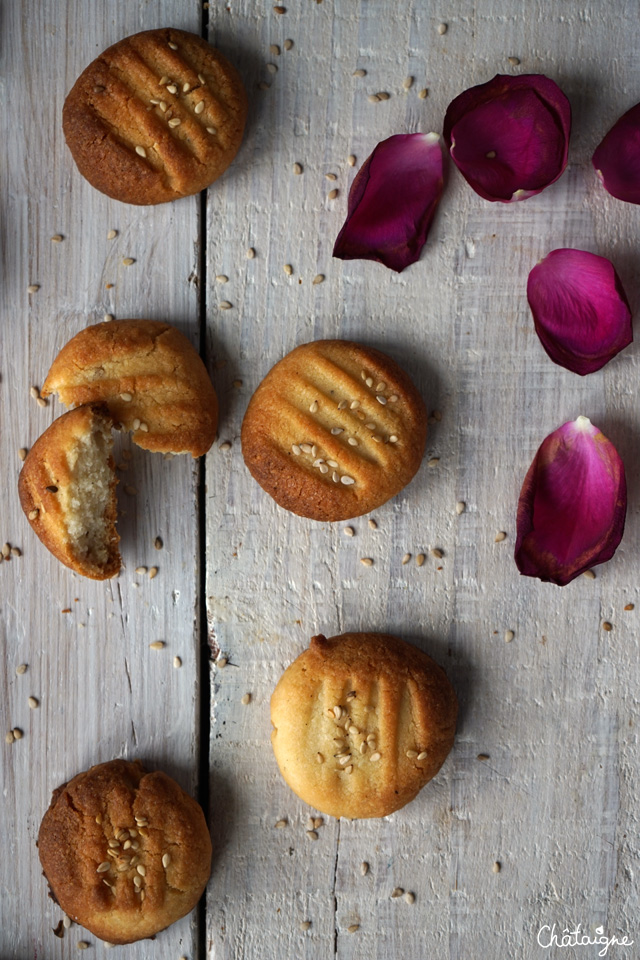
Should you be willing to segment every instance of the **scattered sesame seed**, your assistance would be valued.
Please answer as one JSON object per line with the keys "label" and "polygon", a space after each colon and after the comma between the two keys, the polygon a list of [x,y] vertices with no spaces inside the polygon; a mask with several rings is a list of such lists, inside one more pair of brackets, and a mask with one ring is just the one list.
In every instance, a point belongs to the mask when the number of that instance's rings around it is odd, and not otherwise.
{"label": "scattered sesame seed", "polygon": [[360,867],[360,871],[362,876],[366,876],[368,874],[369,870],[369,863],[365,861],[361,863]]}
{"label": "scattered sesame seed", "polygon": [[350,764],[345,767],[344,772],[348,775],[352,773],[353,771],[353,764]]}
{"label": "scattered sesame seed", "polygon": [[256,255],[256,253],[255,249],[251,247],[247,249],[246,254],[245,254],[247,259],[254,259]]}
{"label": "scattered sesame seed", "polygon": [[310,929],[312,924],[310,920],[305,920],[300,922],[299,927],[301,931],[306,931]]}
{"label": "scattered sesame seed", "polygon": [[442,550],[438,548],[432,548],[430,552],[436,559],[442,559],[444,555]]}
{"label": "scattered sesame seed", "polygon": [[23,462],[26,458],[27,454],[27,448],[20,448],[18,452],[19,459]]}
{"label": "scattered sesame seed", "polygon": [[347,161],[348,165],[352,167],[356,164],[357,160],[356,156],[352,154],[347,157]]}
{"label": "scattered sesame seed", "polygon": [[46,399],[42,398],[43,397],[38,397],[36,401],[39,407],[44,408],[48,406]]}
{"label": "scattered sesame seed", "polygon": [[395,887],[391,894],[391,898],[395,899],[401,897],[404,893],[404,889],[400,887]]}
{"label": "scattered sesame seed", "polygon": [[376,103],[380,101],[380,97],[376,94],[371,94],[367,98],[370,103]]}
{"label": "scattered sesame seed", "polygon": [[149,569],[145,566],[139,566],[135,568],[135,573],[139,575],[143,575],[147,574],[148,570]]}
{"label": "scattered sesame seed", "polygon": [[405,565],[409,563],[412,555],[409,553],[405,553],[405,554],[402,559],[402,565]]}
{"label": "scattered sesame seed", "polygon": [[40,395],[40,393],[39,388],[35,386],[31,386],[29,391],[30,395],[33,399],[37,399]]}
{"label": "scattered sesame seed", "polygon": [[8,745],[13,743],[15,738],[14,735],[13,730],[9,731],[5,734],[5,741]]}
{"label": "scattered sesame seed", "polygon": [[409,76],[403,81],[403,85],[402,85],[404,90],[409,90],[413,85],[414,81],[414,77],[410,76]]}
{"label": "scattered sesame seed", "polygon": [[282,818],[276,822],[274,826],[279,829],[285,828],[288,824],[288,822],[286,818]]}
{"label": "scattered sesame seed", "polygon": [[430,459],[427,463],[428,467],[434,467],[439,463],[440,459],[439,457],[435,457]]}
{"label": "scattered sesame seed", "polygon": [[460,515],[465,512],[466,508],[466,503],[462,501],[458,501],[455,508],[457,516],[458,515]]}
{"label": "scattered sesame seed", "polygon": [[425,560],[425,554],[421,553],[416,556],[416,563],[418,566],[422,566],[424,564]]}
{"label": "scattered sesame seed", "polygon": [[36,284],[32,284],[28,286],[27,291],[30,294],[36,293],[40,288],[40,285]]}
{"label": "scattered sesame seed", "polygon": [[377,752],[372,753],[370,757],[369,758],[370,762],[376,762],[380,760],[381,756],[380,752],[375,751]]}
{"label": "scattered sesame seed", "polygon": [[360,925],[358,924],[352,924],[347,928],[349,933],[352,934],[356,932],[360,929]]}
{"label": "scattered sesame seed", "polygon": [[313,825],[316,829],[322,826],[324,822],[323,818],[318,816],[318,817],[313,818]]}
{"label": "scattered sesame seed", "polygon": [[280,47],[276,44],[271,44],[269,48],[271,54],[277,56],[279,56],[281,52]]}
{"label": "scattered sesame seed", "polygon": [[496,543],[504,541],[507,537],[507,535],[505,531],[500,531],[496,533],[494,540]]}
{"label": "scattered sesame seed", "polygon": [[515,66],[520,65],[520,61],[521,62],[519,58],[515,56],[508,56],[508,61],[510,65]]}
{"label": "scattered sesame seed", "polygon": [[146,867],[142,864],[137,864],[136,869],[140,876],[145,877],[146,875]]}
{"label": "scattered sesame seed", "polygon": [[324,763],[324,755],[323,757],[322,753],[318,752],[317,755],[317,762],[320,764]]}
{"label": "scattered sesame seed", "polygon": [[108,231],[107,235],[107,239],[110,240],[115,239],[118,235],[118,231],[114,229],[112,229]]}
{"label": "scattered sesame seed", "polygon": [[347,408],[348,404],[347,400],[344,399],[338,402],[337,406],[338,410],[342,410]]}
{"label": "scattered sesame seed", "polygon": [[355,535],[355,531],[353,527],[349,526],[348,526],[344,528],[343,533],[348,537],[352,537]]}
{"label": "scattered sesame seed", "polygon": [[141,146],[136,146],[135,149],[136,154],[144,158],[147,156],[145,148]]}
{"label": "scattered sesame seed", "polygon": [[368,523],[369,527],[374,530],[378,529],[378,525],[376,520],[372,518],[369,518]]}
{"label": "scattered sesame seed", "polygon": [[181,668],[182,664],[182,660],[179,656],[175,656],[173,662],[173,667],[177,669]]}
{"label": "scattered sesame seed", "polygon": [[224,300],[220,302],[219,306],[221,310],[227,310],[232,308],[232,306],[231,302]]}
{"label": "scattered sesame seed", "polygon": [[307,831],[308,830],[314,829],[314,820],[312,817],[308,817],[306,827]]}
{"label": "scattered sesame seed", "polygon": [[127,258],[123,258],[122,263],[125,266],[130,266],[134,264],[136,260],[130,257],[125,257]]}
{"label": "scattered sesame seed", "polygon": [[137,418],[136,417],[133,421],[132,426],[133,430],[137,430],[140,429],[141,421]]}
{"label": "scattered sesame seed", "polygon": [[221,274],[217,275],[216,276],[216,282],[223,284],[227,283],[229,278],[225,275]]}
{"label": "scattered sesame seed", "polygon": [[334,706],[332,711],[336,720],[340,719],[342,715],[342,709],[339,705],[335,705],[337,706]]}
{"label": "scattered sesame seed", "polygon": [[241,703],[244,705],[248,705],[250,703],[251,699],[251,695],[250,693],[246,693],[241,699]]}
{"label": "scattered sesame seed", "polygon": [[283,265],[283,269],[286,275],[291,276],[293,273],[293,269],[292,265],[287,263]]}
{"label": "scattered sesame seed", "polygon": [[587,579],[594,580],[596,579],[596,576],[593,570],[588,569],[583,572],[583,576]]}
{"label": "scattered sesame seed", "polygon": [[204,111],[204,107],[205,107],[204,101],[199,101],[196,105],[194,109],[194,114],[199,115]]}
{"label": "scattered sesame seed", "polygon": [[38,699],[32,696],[31,695],[28,699],[28,704],[31,709],[36,709],[40,706]]}
{"label": "scattered sesame seed", "polygon": [[360,560],[361,564],[367,567],[372,567],[374,564],[374,560],[371,558],[365,557]]}
{"label": "scattered sesame seed", "polygon": [[418,755],[416,759],[419,761],[423,761],[427,756],[427,751],[423,751],[418,754]]}
{"label": "scattered sesame seed", "polygon": [[286,39],[284,43],[284,48],[287,52],[288,51],[292,49],[294,45],[293,41],[290,39]]}
{"label": "scattered sesame seed", "polygon": [[477,760],[482,761],[486,761],[490,759],[489,755],[485,753],[481,753],[477,755]]}
{"label": "scattered sesame seed", "polygon": [[391,95],[387,92],[379,92],[378,91],[377,96],[380,101],[384,101],[389,100]]}
{"label": "scattered sesame seed", "polygon": [[10,557],[11,553],[11,547],[9,543],[5,543],[2,547],[1,549],[1,553],[3,557],[3,558],[7,559]]}
{"label": "scattered sesame seed", "polygon": [[445,35],[448,29],[448,24],[444,23],[440,23],[437,28],[437,31],[440,36]]}
{"label": "scattered sesame seed", "polygon": [[418,97],[421,99],[426,99],[428,95],[428,90],[427,88],[423,88],[418,92]]}
{"label": "scattered sesame seed", "polygon": [[158,566],[154,566],[149,569],[148,575],[149,579],[153,579],[157,576],[158,572]]}
{"label": "scattered sesame seed", "polygon": [[613,628],[612,624],[608,621],[604,621],[602,625],[603,630],[607,632],[610,632]]}
{"label": "scattered sesame seed", "polygon": [[325,279],[325,275],[321,274],[317,274],[314,278],[312,282],[313,285],[317,285],[323,283]]}
{"label": "scattered sesame seed", "polygon": [[88,949],[90,945],[87,941],[81,940],[77,942],[77,948],[80,950],[84,950]]}
{"label": "scattered sesame seed", "polygon": [[404,894],[404,900],[409,904],[414,904],[415,902],[415,894],[409,891]]}
{"label": "scattered sesame seed", "polygon": [[338,179],[336,174],[331,172],[325,174],[325,179],[326,179],[332,182],[336,181]]}
{"label": "scattered sesame seed", "polygon": [[501,870],[501,864],[499,861],[495,861],[493,865],[492,869],[494,873],[499,873]]}
{"label": "scattered sesame seed", "polygon": [[318,402],[314,400],[310,405],[308,410],[312,413],[316,413],[318,411],[319,407],[319,406]]}
{"label": "scattered sesame seed", "polygon": [[65,914],[63,917],[63,927],[66,929],[70,929],[72,922],[70,918]]}
{"label": "scattered sesame seed", "polygon": [[149,644],[150,649],[157,651],[162,650],[166,645],[164,641],[157,640]]}
{"label": "scattered sesame seed", "polygon": [[167,853],[165,853],[162,858],[162,864],[165,869],[170,865],[171,861],[170,855]]}
{"label": "scattered sesame seed", "polygon": [[11,547],[11,556],[16,557],[20,557],[22,556],[21,551],[19,548],[14,546],[15,547]]}
{"label": "scattered sesame seed", "polygon": [[20,675],[24,675],[27,672],[28,666],[26,663],[22,663],[16,667],[16,674],[20,676]]}
{"label": "scattered sesame seed", "polygon": [[328,200],[333,200],[337,198],[339,194],[339,190],[334,188],[329,192],[327,196]]}
{"label": "scattered sesame seed", "polygon": [[311,840],[316,841],[320,838],[319,837],[318,833],[314,830],[307,830],[306,833],[307,837]]}
{"label": "scattered sesame seed", "polygon": [[51,236],[51,241],[54,242],[58,243],[63,241],[63,236],[59,234],[58,234]]}
{"label": "scattered sesame seed", "polygon": [[177,50],[178,48],[177,44],[173,42],[169,41],[168,42],[168,46],[173,50]]}
{"label": "scattered sesame seed", "polygon": [[40,509],[36,508],[31,511],[30,511],[28,515],[28,519],[33,521],[34,520],[38,518],[39,514],[39,510]]}
{"label": "scattered sesame seed", "polygon": [[509,629],[505,631],[504,636],[504,641],[508,643],[512,641],[514,641],[513,640],[515,636],[514,631],[513,631]]}
{"label": "scattered sesame seed", "polygon": [[282,15],[286,13],[286,9],[285,7],[280,5],[277,5],[273,7],[274,12],[278,15]]}
{"label": "scattered sesame seed", "polygon": [[216,662],[216,666],[220,669],[224,669],[228,663],[228,659],[225,657],[220,657]]}
{"label": "scattered sesame seed", "polygon": [[352,76],[359,78],[361,78],[367,75],[367,71],[361,68],[358,68],[353,72]]}
{"label": "scattered sesame seed", "polygon": [[630,611],[634,610],[635,605],[633,603],[629,603],[624,606],[624,610],[626,611]]}
{"label": "scattered sesame seed", "polygon": [[228,441],[224,441],[219,445],[219,449],[222,451],[227,451],[231,448],[232,444]]}

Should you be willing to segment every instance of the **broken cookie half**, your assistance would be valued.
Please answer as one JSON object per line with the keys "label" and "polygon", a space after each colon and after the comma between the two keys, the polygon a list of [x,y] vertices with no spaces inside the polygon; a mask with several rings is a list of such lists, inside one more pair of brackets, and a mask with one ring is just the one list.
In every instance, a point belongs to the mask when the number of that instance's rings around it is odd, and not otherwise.
{"label": "broken cookie half", "polygon": [[66,566],[86,577],[102,580],[116,576],[120,569],[119,537],[115,525],[117,510],[115,487],[117,482],[113,457],[112,417],[104,404],[93,404],[78,407],[58,418],[37,440],[26,457],[19,479],[18,487],[21,505],[32,527],[45,546]]}
{"label": "broken cookie half", "polygon": [[176,328],[164,322],[141,319],[108,321],[85,328],[64,346],[52,364],[41,392],[44,398],[56,392],[66,407],[105,402],[116,425],[132,433],[132,440],[143,449],[164,453],[190,453],[195,458],[207,453],[215,438],[218,420],[218,403],[216,394],[204,364],[189,340]]}

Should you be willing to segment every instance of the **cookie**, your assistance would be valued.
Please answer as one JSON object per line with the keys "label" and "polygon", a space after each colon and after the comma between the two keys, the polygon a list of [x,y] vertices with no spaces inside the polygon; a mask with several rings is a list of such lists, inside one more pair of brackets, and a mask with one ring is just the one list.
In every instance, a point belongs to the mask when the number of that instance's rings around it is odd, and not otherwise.
{"label": "cookie", "polygon": [[231,163],[240,147],[247,113],[247,98],[240,76],[226,58],[197,35],[172,28],[145,31],[123,39],[108,48],[85,69],[66,98],[63,111],[63,128],[66,141],[80,173],[98,190],[115,199],[132,204],[145,205],[161,203],[198,193],[216,180]]}
{"label": "cookie", "polygon": [[175,328],[166,323],[148,320],[115,320],[87,327],[65,345],[52,364],[41,392],[44,398],[55,392],[67,407],[98,402],[106,403],[115,422],[132,433],[133,442],[144,449],[164,453],[191,453],[195,458],[207,452],[215,438],[218,419],[218,401],[204,364],[187,338]]}
{"label": "cookie", "polygon": [[58,418],[35,442],[25,460],[19,477],[18,488],[21,505],[34,531],[46,547],[66,566],[86,577],[101,580],[116,576],[121,565],[118,543],[120,539],[115,527],[117,509],[115,489],[117,482],[113,457],[112,419],[105,405],[81,406]]}
{"label": "cookie", "polygon": [[369,633],[349,633],[328,639],[321,635],[312,638],[309,647],[289,666],[280,679],[271,697],[272,743],[278,766],[287,784],[306,804],[332,817],[369,818],[389,815],[414,799],[422,787],[437,774],[453,745],[457,712],[457,698],[443,670],[430,657],[412,645],[390,635]]}
{"label": "cookie", "polygon": [[275,365],[255,391],[242,423],[242,449],[245,462],[253,477],[279,505],[299,515],[322,521],[340,521],[367,513],[397,494],[414,477],[423,457],[427,431],[427,413],[421,397],[408,375],[389,357],[375,349],[347,341],[323,340],[300,345]]}
{"label": "cookie", "polygon": [[212,846],[202,809],[175,781],[162,772],[147,773],[140,762],[115,760],[95,766],[56,789],[40,826],[38,846],[42,868],[54,898],[70,918],[101,939],[113,944],[125,944],[153,936],[192,910],[205,889],[210,873]]}

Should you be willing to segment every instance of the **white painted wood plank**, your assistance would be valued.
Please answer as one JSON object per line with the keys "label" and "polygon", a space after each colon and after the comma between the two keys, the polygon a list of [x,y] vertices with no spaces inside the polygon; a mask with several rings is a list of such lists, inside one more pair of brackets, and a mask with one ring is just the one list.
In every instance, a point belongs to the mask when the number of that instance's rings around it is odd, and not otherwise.
{"label": "white painted wood plank", "polygon": [[[23,727],[25,738],[9,747],[3,743],[0,777],[3,801],[3,860],[0,869],[0,954],[9,957],[76,955],[76,942],[85,936],[97,957],[106,949],[75,926],[61,942],[51,934],[62,913],[48,898],[34,842],[53,788],[92,764],[116,757],[136,757],[166,771],[193,793],[197,777],[198,594],[196,468],[190,457],[167,461],[134,448],[129,471],[122,474],[120,492],[123,574],[115,581],[97,584],[74,576],[55,561],[33,535],[19,507],[16,485],[19,470],[18,447],[29,446],[63,408],[55,402],[43,411],[29,397],[30,384],[40,385],[57,350],[79,329],[107,314],[168,319],[197,341],[198,293],[190,277],[197,268],[198,198],[153,208],[135,208],[109,200],[88,186],[74,168],[60,129],[63,99],[80,72],[106,45],[141,29],[169,25],[200,31],[200,4],[161,0],[157,3],[101,4],[78,0],[49,4],[25,4],[15,1],[2,4],[2,94],[5,105],[0,123],[8,161],[2,172],[2,235],[0,433],[4,468],[2,538],[22,548],[23,557],[0,566],[0,638],[3,668],[1,711],[3,728]],[[149,943],[127,948],[127,957],[175,958],[196,953],[192,916]],[[140,564],[160,567],[155,580],[134,575]],[[158,653],[149,650],[150,641],[166,639],[168,648]],[[32,694],[40,699],[40,710],[29,711],[26,698]],[[123,494],[124,482],[139,488],[137,498]],[[28,673],[17,678],[14,667],[28,662]],[[174,654],[183,657],[182,670],[172,668]],[[165,547],[157,553],[152,542],[159,534]],[[41,284],[38,293],[28,297],[29,283]],[[62,244],[49,241],[55,232],[65,236]],[[137,260],[127,269],[121,262],[128,255]],[[117,240],[106,240],[110,228],[118,230]]]}
{"label": "white painted wood plank", "polygon": [[[247,79],[252,101],[249,131],[239,159],[209,196],[208,296],[209,334],[223,406],[221,440],[232,440],[232,451],[208,462],[208,597],[211,643],[229,657],[229,666],[212,674],[211,790],[217,853],[209,915],[208,952],[211,957],[457,958],[539,956],[536,934],[542,923],[577,924],[635,938],[638,770],[636,720],[638,670],[635,613],[622,607],[637,600],[638,558],[637,348],[633,346],[601,372],[581,379],[551,364],[535,336],[525,297],[527,271],[552,247],[576,245],[613,257],[636,310],[640,304],[635,251],[639,212],[604,195],[590,164],[591,151],[616,117],[636,101],[638,26],[632,3],[585,6],[577,2],[427,3],[348,2],[291,4],[283,17],[243,0],[211,10],[212,40],[234,57]],[[281,781],[269,746],[269,698],[277,677],[315,633],[367,628],[393,631],[427,649],[447,669],[461,700],[457,745],[440,775],[411,806],[382,822],[326,823],[313,847],[303,833],[308,811]],[[301,341],[337,334],[384,348],[407,368],[443,421],[432,425],[427,452],[441,461],[377,514],[377,532],[358,519],[352,541],[336,526],[308,522],[280,511],[252,481],[242,464],[238,431],[250,394],[274,362]],[[454,168],[422,260],[398,277],[375,263],[331,261],[331,249],[346,208],[349,152],[363,160],[377,142],[395,132],[440,129],[447,103],[466,87],[509,69],[508,55],[521,58],[520,72],[545,72],[559,81],[574,104],[571,164],[563,179],[540,196],[514,206],[488,204],[471,192]],[[519,577],[512,558],[518,490],[536,448],[549,431],[584,412],[617,443],[630,479],[630,510],[623,546],[593,582],[581,579],[563,590]],[[401,567],[400,556],[438,545],[445,560]],[[396,884],[416,891],[415,905],[388,899]],[[326,172],[338,173],[339,199],[328,203]],[[275,58],[268,48],[290,37],[295,47]],[[367,93],[390,91],[391,100],[371,106]],[[401,93],[407,75],[417,78],[412,92]],[[231,278],[222,290],[212,280],[220,272]],[[370,570],[357,562],[365,554],[377,560]],[[372,863],[368,878],[358,874],[361,860]],[[222,297],[234,303],[233,311],[217,311]],[[328,275],[325,285],[310,285],[316,272]],[[272,825],[284,815],[291,825],[280,831]],[[301,918],[314,922],[306,934],[297,928]],[[454,507],[461,498],[468,512],[457,518]],[[615,624],[609,635],[599,628],[604,618]],[[368,70],[362,81],[351,77],[357,66]],[[511,645],[502,640],[506,628],[516,631]],[[292,175],[293,162],[304,164],[303,176]],[[256,260],[244,259],[249,244],[257,250]]]}

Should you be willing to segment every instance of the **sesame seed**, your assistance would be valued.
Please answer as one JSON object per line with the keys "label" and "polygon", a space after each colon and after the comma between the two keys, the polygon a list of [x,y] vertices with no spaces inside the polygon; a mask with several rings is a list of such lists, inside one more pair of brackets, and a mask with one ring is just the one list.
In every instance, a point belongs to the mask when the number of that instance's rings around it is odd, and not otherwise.
{"label": "sesame seed", "polygon": [[485,761],[490,759],[489,755],[485,753],[481,753],[477,755],[477,760],[481,761]]}
{"label": "sesame seed", "polygon": [[314,820],[312,817],[308,817],[306,827],[307,831],[308,830],[314,829]]}
{"label": "sesame seed", "polygon": [[211,135],[215,135],[217,132],[217,128],[213,127],[207,127],[206,129],[209,134]]}
{"label": "sesame seed", "polygon": [[583,572],[583,577],[587,578],[585,579],[595,580],[596,578],[595,572],[589,569]]}
{"label": "sesame seed", "polygon": [[219,449],[222,451],[227,451],[231,448],[232,444],[228,441],[224,441],[219,445]]}
{"label": "sesame seed", "polygon": [[388,397],[388,402],[393,403],[397,402],[398,398],[397,394],[393,394]]}
{"label": "sesame seed", "polygon": [[40,285],[36,284],[32,284],[28,286],[27,291],[30,294],[36,293],[40,288]]}
{"label": "sesame seed", "polygon": [[349,753],[341,756],[338,761],[341,766],[346,766],[351,758],[351,754]]}
{"label": "sesame seed", "polygon": [[313,824],[316,829],[323,825],[324,821],[323,818],[318,816],[318,817],[313,818]]}
{"label": "sesame seed", "polygon": [[199,101],[196,105],[194,109],[194,111],[196,115],[200,115],[204,110],[204,105],[205,107],[204,101]]}
{"label": "sesame seed", "polygon": [[6,559],[10,557],[11,553],[11,547],[9,543],[5,543],[1,548],[1,552],[2,556]]}
{"label": "sesame seed", "polygon": [[176,128],[177,126],[181,124],[181,120],[179,118],[175,117],[168,120],[168,124],[170,128]]}
{"label": "sesame seed", "polygon": [[368,522],[369,528],[374,530],[378,529],[378,525],[376,520],[372,518],[369,518]]}
{"label": "sesame seed", "polygon": [[150,649],[157,651],[162,650],[166,645],[164,641],[157,640],[149,644]]}
{"label": "sesame seed", "polygon": [[423,751],[418,754],[418,755],[416,759],[419,761],[423,761],[427,756],[427,751]]}
{"label": "sesame seed", "polygon": [[405,553],[405,554],[402,559],[402,565],[405,565],[409,563],[412,555],[409,553]]}
{"label": "sesame seed", "polygon": [[354,410],[359,408],[360,404],[360,401],[356,399],[357,400],[352,400],[350,404],[349,405],[350,409]]}
{"label": "sesame seed", "polygon": [[426,99],[428,95],[428,88],[424,88],[419,91],[418,96],[421,99]]}
{"label": "sesame seed", "polygon": [[350,765],[346,766],[344,772],[348,775],[352,773],[353,771],[353,764],[348,764]]}
{"label": "sesame seed", "polygon": [[417,751],[413,749],[408,749],[405,754],[407,758],[412,759],[416,759],[418,755],[418,751]]}
{"label": "sesame seed", "polygon": [[493,865],[492,869],[494,873],[499,873],[501,870],[501,864],[499,861],[495,861]]}
{"label": "sesame seed", "polygon": [[347,441],[349,445],[354,446],[358,446],[358,441],[357,439],[353,437],[349,437]]}
{"label": "sesame seed", "polygon": [[318,402],[314,400],[310,405],[308,410],[312,413],[316,413],[318,411],[319,407]]}
{"label": "sesame seed", "polygon": [[379,92],[378,91],[377,96],[380,101],[384,101],[389,100],[391,95],[389,93],[385,92]]}
{"label": "sesame seed", "polygon": [[337,461],[328,458],[327,462],[328,466],[333,468],[337,468],[339,466],[338,465]]}
{"label": "sesame seed", "polygon": [[66,929],[70,929],[72,922],[70,918],[65,914],[63,916],[63,927]]}
{"label": "sesame seed", "polygon": [[248,705],[251,701],[251,695],[250,693],[246,693],[241,699],[241,703],[244,705]]}
{"label": "sesame seed", "polygon": [[336,720],[340,719],[342,715],[342,709],[338,704],[331,709]]}
{"label": "sesame seed", "polygon": [[496,543],[504,541],[507,537],[507,535],[505,531],[500,531],[496,533],[494,540]]}
{"label": "sesame seed", "polygon": [[38,699],[32,696],[31,695],[28,699],[28,704],[31,709],[36,709],[40,706]]}
{"label": "sesame seed", "polygon": [[281,52],[280,47],[276,44],[271,44],[269,48],[270,53],[276,56],[279,56]]}
{"label": "sesame seed", "polygon": [[448,29],[448,24],[444,23],[440,23],[437,28],[437,31],[440,36],[445,35]]}
{"label": "sesame seed", "polygon": [[312,282],[313,285],[317,285],[323,283],[325,279],[325,275],[321,274],[317,274],[314,278]]}
{"label": "sesame seed", "polygon": [[87,941],[81,940],[77,942],[77,948],[80,950],[84,950],[88,949],[90,945]]}
{"label": "sesame seed", "polygon": [[462,501],[458,501],[455,506],[456,514],[460,515],[465,512],[466,508],[466,503]]}
{"label": "sesame seed", "polygon": [[613,628],[611,623],[607,621],[604,621],[602,625],[603,630],[607,632],[610,632]]}
{"label": "sesame seed", "polygon": [[288,820],[284,818],[279,820],[274,824],[275,828],[281,829],[287,826],[288,824]]}
{"label": "sesame seed", "polygon": [[35,386],[31,386],[29,391],[30,395],[33,399],[37,399],[40,395],[40,393],[39,388]]}
{"label": "sesame seed", "polygon": [[360,929],[360,925],[358,924],[352,924],[348,927],[348,931],[351,935],[352,934],[356,932]]}
{"label": "sesame seed", "polygon": [[293,445],[292,443],[292,451],[295,456],[297,456],[301,455],[302,451],[300,445],[294,443]]}
{"label": "sesame seed", "polygon": [[206,78],[202,75],[204,74],[199,73],[198,76],[199,83],[204,85],[206,82]]}
{"label": "sesame seed", "polygon": [[434,457],[429,460],[427,465],[430,467],[435,467],[439,462],[440,458],[438,457]]}
{"label": "sesame seed", "polygon": [[318,752],[316,756],[317,762],[320,764],[324,763],[324,757],[322,753]]}
{"label": "sesame seed", "polygon": [[444,555],[442,550],[438,548],[432,548],[430,552],[436,559],[442,559]]}
{"label": "sesame seed", "polygon": [[313,446],[310,444],[305,442],[300,444],[300,449],[303,453],[310,454],[312,453]]}
{"label": "sesame seed", "polygon": [[508,56],[508,61],[510,65],[515,66],[519,65],[521,61],[518,57],[514,56]]}
{"label": "sesame seed", "polygon": [[337,404],[338,410],[342,410],[346,409],[348,405],[348,401],[344,399]]}
{"label": "sesame seed", "polygon": [[247,259],[254,259],[256,255],[256,252],[254,248],[248,248],[245,255]]}
{"label": "sesame seed", "polygon": [[408,76],[403,82],[403,89],[405,90],[409,90],[413,85],[414,81],[414,77],[410,76]]}
{"label": "sesame seed", "polygon": [[356,164],[357,160],[356,156],[352,154],[348,156],[347,161],[348,165],[352,167]]}
{"label": "sesame seed", "polygon": [[177,669],[181,668],[182,664],[182,660],[179,656],[175,656],[173,662],[173,667]]}
{"label": "sesame seed", "polygon": [[339,474],[335,471],[332,474],[332,481],[336,483],[338,483],[340,480]]}
{"label": "sesame seed", "polygon": [[178,48],[177,44],[173,42],[169,41],[168,42],[168,46],[173,50],[177,50]]}
{"label": "sesame seed", "polygon": [[28,665],[24,663],[19,665],[16,668],[16,674],[19,675],[23,675],[27,672],[28,666]]}
{"label": "sesame seed", "polygon": [[142,864],[138,864],[136,868],[137,872],[141,875],[139,876],[145,877],[146,875],[146,867]]}
{"label": "sesame seed", "polygon": [[333,182],[337,180],[337,175],[334,173],[326,173],[324,178],[330,181]]}
{"label": "sesame seed", "polygon": [[635,606],[633,603],[629,603],[624,606],[624,610],[626,611],[630,611],[634,610]]}
{"label": "sesame seed", "polygon": [[135,149],[136,154],[144,158],[147,156],[145,148],[141,146],[136,146]]}
{"label": "sesame seed", "polygon": [[376,94],[371,94],[367,98],[370,103],[376,103],[380,101],[380,97]]}
{"label": "sesame seed", "polygon": [[294,45],[293,41],[290,39],[286,39],[284,43],[284,47],[285,51],[288,51],[292,49]]}
{"label": "sesame seed", "polygon": [[20,448],[18,452],[19,459],[23,462],[26,458],[27,454],[27,448]]}
{"label": "sesame seed", "polygon": [[21,557],[22,555],[20,549],[17,547],[12,547],[11,550],[11,556],[16,557]]}
{"label": "sesame seed", "polygon": [[367,75],[367,71],[361,68],[358,68],[353,72],[352,76],[359,78],[361,78]]}
{"label": "sesame seed", "polygon": [[404,893],[404,889],[400,887],[395,887],[391,894],[391,898],[395,899],[401,897]]}
{"label": "sesame seed", "polygon": [[222,301],[221,301],[219,305],[221,310],[227,310],[232,308],[232,306],[231,302],[224,300]]}
{"label": "sesame seed", "polygon": [[301,931],[306,931],[310,929],[312,924],[310,920],[300,921],[299,927]]}
{"label": "sesame seed", "polygon": [[293,273],[293,269],[292,265],[287,263],[283,265],[283,269],[285,273],[287,276],[291,276]]}
{"label": "sesame seed", "polygon": [[165,76],[162,76],[158,82],[158,86],[163,86],[169,82],[169,77]]}
{"label": "sesame seed", "polygon": [[286,13],[286,8],[283,6],[277,5],[273,7],[274,12],[278,15],[282,15]]}
{"label": "sesame seed", "polygon": [[191,87],[189,83],[185,82],[182,87],[182,92],[186,93],[190,91]]}
{"label": "sesame seed", "polygon": [[149,569],[145,566],[139,566],[135,568],[135,573],[139,575],[143,575],[147,574],[148,570]]}
{"label": "sesame seed", "polygon": [[303,172],[303,168],[301,164],[297,162],[293,164],[293,173],[296,175],[301,175]]}
{"label": "sesame seed", "polygon": [[133,421],[132,426],[133,430],[138,430],[140,427],[141,421],[137,418],[136,417]]}
{"label": "sesame seed", "polygon": [[372,567],[374,564],[374,560],[371,558],[365,557],[360,560],[361,564],[367,567]]}
{"label": "sesame seed", "polygon": [[63,241],[63,236],[59,234],[58,234],[51,236],[51,241],[54,242],[58,243]]}
{"label": "sesame seed", "polygon": [[47,402],[44,398],[40,397],[38,397],[36,401],[39,407],[43,408],[47,407]]}
{"label": "sesame seed", "polygon": [[226,275],[220,274],[216,276],[216,282],[221,283],[219,284],[224,284],[228,282],[228,278]]}
{"label": "sesame seed", "polygon": [[374,430],[376,425],[375,424],[374,422],[369,422],[365,423],[366,428],[370,430]]}
{"label": "sesame seed", "polygon": [[110,861],[103,861],[98,865],[96,872],[99,873],[103,873],[109,871],[111,867]]}
{"label": "sesame seed", "polygon": [[7,744],[11,744],[14,742],[15,738],[13,731],[11,730],[12,731],[8,731],[5,735],[5,741]]}
{"label": "sesame seed", "polygon": [[406,892],[404,895],[404,900],[409,904],[414,904],[415,902],[415,894],[412,892]]}
{"label": "sesame seed", "polygon": [[170,865],[171,861],[170,855],[167,853],[165,853],[162,858],[162,864],[165,869]]}
{"label": "sesame seed", "polygon": [[328,200],[333,200],[337,198],[339,194],[339,190],[334,188],[329,192],[327,196]]}
{"label": "sesame seed", "polygon": [[380,760],[381,756],[380,752],[375,751],[377,752],[372,753],[370,757],[369,758],[370,762],[376,762]]}
{"label": "sesame seed", "polygon": [[148,432],[149,429],[147,424],[141,421],[139,429],[143,432]]}
{"label": "sesame seed", "polygon": [[513,641],[515,635],[513,631],[509,629],[505,631],[504,636],[504,641],[508,643],[512,641]]}
{"label": "sesame seed", "polygon": [[137,875],[133,877],[133,883],[136,888],[137,893],[142,886],[143,882],[142,877]]}
{"label": "sesame seed", "polygon": [[123,258],[122,263],[125,266],[130,266],[134,264],[136,260],[130,257],[125,257],[127,258]]}
{"label": "sesame seed", "polygon": [[314,830],[307,830],[306,833],[307,837],[311,840],[316,841],[320,838],[319,837],[318,833]]}

